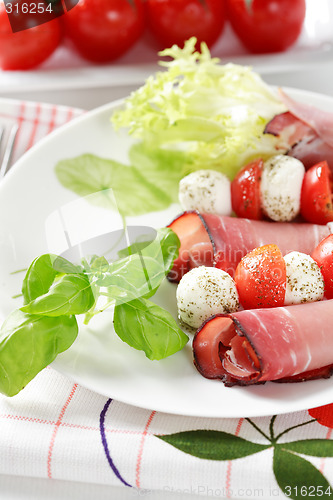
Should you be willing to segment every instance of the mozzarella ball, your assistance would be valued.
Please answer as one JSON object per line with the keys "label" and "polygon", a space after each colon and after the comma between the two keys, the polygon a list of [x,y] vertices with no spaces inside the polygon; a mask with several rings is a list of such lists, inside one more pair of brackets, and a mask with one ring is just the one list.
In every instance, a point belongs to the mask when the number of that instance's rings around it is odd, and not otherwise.
{"label": "mozzarella ball", "polygon": [[191,270],[183,276],[177,288],[177,305],[179,318],[188,325],[194,328],[199,328],[205,320],[216,314],[234,312],[238,310],[239,306],[239,300],[237,290],[234,281],[229,274],[222,270],[211,267],[200,266]]}
{"label": "mozzarella ball", "polygon": [[333,234],[333,222],[328,222],[327,225],[327,229],[328,227],[329,234]]}
{"label": "mozzarella ball", "polygon": [[266,161],[262,172],[260,189],[262,210],[269,218],[275,221],[290,221],[298,215],[300,210],[301,189],[305,172],[304,165],[298,159],[283,155],[277,155]]}
{"label": "mozzarella ball", "polygon": [[322,300],[324,295],[324,280],[318,264],[308,255],[303,253],[294,251],[287,254],[284,258],[286,266],[286,273],[287,277],[286,284],[285,305],[297,304]]}
{"label": "mozzarella ball", "polygon": [[181,180],[179,184],[179,201],[184,211],[189,210],[197,210],[203,213],[210,213],[224,215],[230,215],[232,210],[231,203],[231,192],[230,181],[225,175],[220,172],[212,170],[198,170],[188,175]]}

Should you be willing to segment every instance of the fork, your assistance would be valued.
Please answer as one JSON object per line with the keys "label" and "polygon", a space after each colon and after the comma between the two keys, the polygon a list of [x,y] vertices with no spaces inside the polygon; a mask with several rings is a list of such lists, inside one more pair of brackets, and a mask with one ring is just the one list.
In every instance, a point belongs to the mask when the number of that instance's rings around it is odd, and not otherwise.
{"label": "fork", "polygon": [[[10,129],[8,137],[2,158],[2,161],[0,158],[0,179],[1,181],[9,169],[11,164],[12,155],[14,147],[16,137],[18,130],[18,125],[13,125]],[[5,133],[6,129],[4,126],[0,126],[0,150],[5,142]]]}

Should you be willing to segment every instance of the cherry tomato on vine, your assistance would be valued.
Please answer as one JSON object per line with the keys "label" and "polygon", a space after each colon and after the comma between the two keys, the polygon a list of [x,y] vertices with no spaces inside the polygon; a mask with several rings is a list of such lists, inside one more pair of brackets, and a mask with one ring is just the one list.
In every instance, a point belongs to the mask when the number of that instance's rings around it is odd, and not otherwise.
{"label": "cherry tomato on vine", "polygon": [[260,196],[260,188],[261,174],[264,166],[263,159],[257,159],[242,168],[231,183],[231,190],[232,208],[238,217],[259,220],[263,218],[263,214],[261,209]]}
{"label": "cherry tomato on vine", "polygon": [[296,41],[301,32],[305,16],[306,7],[305,0],[250,0],[226,0],[228,16],[234,31],[247,49],[254,53],[264,53],[284,51]]}
{"label": "cherry tomato on vine", "polygon": [[309,169],[305,174],[302,187],[301,198],[301,213],[306,221],[318,224],[325,224],[333,220],[332,188],[333,186],[332,178],[330,170],[326,161],[322,161]]}
{"label": "cherry tomato on vine", "polygon": [[82,56],[90,61],[103,63],[111,61],[123,55],[132,47],[142,34],[144,29],[144,12],[142,0],[80,0],[79,3],[62,17],[65,33]]}
{"label": "cherry tomato on vine", "polygon": [[324,279],[325,285],[325,296],[328,300],[333,298],[333,234],[331,234],[319,243],[321,244],[316,247],[311,256],[316,262],[320,268]]}
{"label": "cherry tomato on vine", "polygon": [[[61,32],[59,20],[55,19],[44,24],[13,33],[4,4],[0,1],[0,68],[4,70],[24,70],[33,68],[46,60],[54,51],[58,47],[61,37]],[[25,15],[22,12],[17,15]],[[17,2],[19,7],[21,2]]]}
{"label": "cherry tomato on vine", "polygon": [[185,41],[194,35],[197,39],[197,46],[203,41],[210,47],[214,44],[222,32],[225,24],[225,6],[224,1],[220,0],[146,0],[146,11],[147,21],[149,29],[155,37],[162,48],[171,47],[174,43],[182,47]]}
{"label": "cherry tomato on vine", "polygon": [[259,308],[264,307],[275,307],[284,305],[286,286],[286,265],[280,250],[275,244],[269,244],[255,249],[242,258],[236,269],[234,280],[238,291],[240,302],[245,309]]}

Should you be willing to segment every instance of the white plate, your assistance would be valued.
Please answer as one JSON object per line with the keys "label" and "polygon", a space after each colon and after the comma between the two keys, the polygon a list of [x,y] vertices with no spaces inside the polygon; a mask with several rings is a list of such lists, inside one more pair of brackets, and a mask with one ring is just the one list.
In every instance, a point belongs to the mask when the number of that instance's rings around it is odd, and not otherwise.
{"label": "white plate", "polygon": [[[182,351],[160,362],[149,361],[144,354],[129,347],[120,340],[113,331],[111,311],[93,319],[89,327],[81,327],[78,339],[68,351],[60,355],[53,364],[54,368],[66,374],[85,387],[117,400],[137,406],[171,413],[203,417],[236,417],[269,415],[305,409],[333,402],[333,379],[321,380],[297,384],[279,384],[269,383],[255,387],[242,387],[227,388],[220,382],[205,379],[198,374],[193,365],[190,344]],[[114,219],[112,212],[93,206],[62,187],[55,176],[54,167],[59,160],[88,152],[122,161],[125,161],[130,141],[125,132],[116,136],[110,123],[111,111],[120,103],[113,103],[88,113],[56,131],[39,143],[18,161],[0,185],[0,313],[3,319],[13,309],[20,306],[20,299],[11,298],[20,291],[23,273],[10,274],[19,269],[26,268],[35,257],[49,251],[59,252],[65,249],[66,243],[61,232],[57,234],[55,222],[61,210],[62,217],[66,219],[70,208],[74,208],[76,236],[69,228],[71,242],[110,230],[110,221]],[[167,210],[129,219],[127,224],[148,225],[159,227],[168,223],[181,209],[175,204]],[[333,111],[333,99],[322,95],[288,89],[289,94],[297,99],[312,103],[324,109]],[[157,301],[176,316],[175,295],[175,285],[165,282],[157,294]]]}
{"label": "white plate", "polygon": [[[68,46],[64,44],[42,65],[37,69],[29,71],[0,71],[0,90],[2,94],[15,92],[43,90],[56,90],[82,88],[121,87],[125,86],[135,88],[143,83],[147,77],[158,69],[157,62],[157,48],[147,35],[141,40],[126,54],[121,58],[110,64],[100,66],[91,64],[79,56]],[[251,66],[258,72],[262,74],[272,74],[299,70],[318,63],[332,60],[333,52],[333,2],[329,0],[306,0],[307,6],[306,16],[301,35],[295,44],[287,51],[275,54],[252,55],[247,52],[227,24],[221,36],[214,46],[212,51],[213,55],[221,58],[223,63],[230,61],[237,63]]]}

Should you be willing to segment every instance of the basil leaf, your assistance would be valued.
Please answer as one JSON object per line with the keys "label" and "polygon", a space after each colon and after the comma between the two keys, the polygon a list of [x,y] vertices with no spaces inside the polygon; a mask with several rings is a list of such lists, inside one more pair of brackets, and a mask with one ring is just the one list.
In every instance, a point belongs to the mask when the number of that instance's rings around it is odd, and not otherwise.
{"label": "basil leaf", "polygon": [[105,257],[103,256],[100,257],[95,255],[91,258],[89,266],[89,271],[92,271],[98,274],[105,272],[109,269],[109,263]]}
{"label": "basil leaf", "polygon": [[54,259],[53,265],[54,269],[60,274],[79,274],[83,272],[83,267],[78,265],[75,265],[63,257],[61,256],[56,256],[55,261]]}
{"label": "basil leaf", "polygon": [[136,167],[145,178],[149,179],[150,183],[159,187],[164,193],[168,195],[173,202],[178,202],[179,181],[190,171],[185,171],[185,164],[189,169],[190,156],[187,152],[163,148],[157,148],[144,142],[139,142],[130,147],[129,154],[129,159],[132,165]]}
{"label": "basil leaf", "polygon": [[180,245],[180,241],[176,233],[169,228],[164,227],[157,230],[157,235],[156,239],[149,242],[145,241],[139,241],[134,243],[130,246],[118,252],[118,257],[123,258],[138,253],[142,255],[149,255],[155,259],[162,253],[163,260],[164,264],[165,274],[169,272],[172,267],[174,260],[178,257],[178,253]]}
{"label": "basil leaf", "polygon": [[[89,197],[87,201],[112,209],[118,208],[123,215],[138,215],[167,208],[172,203],[178,201],[178,192],[179,182],[185,174],[184,166],[189,164],[189,155],[182,151],[176,151],[160,148],[149,147],[145,144],[134,144],[129,150],[129,160],[133,166],[127,166],[112,160],[98,157],[91,154],[82,155],[75,158],[60,161],[55,168],[55,172],[61,184],[66,188],[71,190],[80,196],[88,196],[94,193],[95,197]],[[135,186],[135,195],[127,186]],[[115,208],[115,198],[117,203]]]}
{"label": "basil leaf", "polygon": [[47,293],[53,282],[58,272],[53,268],[53,263],[57,256],[50,254],[45,254],[33,260],[28,270],[22,283],[22,291],[24,299],[24,303],[27,304],[41,295]]}
{"label": "basil leaf", "polygon": [[168,274],[172,267],[174,261],[178,256],[180,245],[180,241],[178,237],[175,232],[168,228],[161,228],[158,232],[160,239],[160,244],[164,261],[165,274]]}
{"label": "basil leaf", "polygon": [[151,239],[150,240],[142,241],[136,241],[126,248],[122,249],[117,252],[118,254],[119,259],[125,258],[137,253],[141,253],[143,249],[147,247],[149,245],[155,240]]}
{"label": "basil leaf", "polygon": [[188,341],[188,337],[178,326],[171,314],[157,305],[145,299],[137,299],[123,304],[116,305],[114,312],[114,327],[117,334],[123,341],[132,347],[139,350],[143,350],[148,358],[152,360],[159,360],[167,357],[182,349]]}
{"label": "basil leaf", "polygon": [[[60,161],[55,168],[55,172],[59,181],[65,188],[69,189],[82,197],[87,197],[88,201],[102,207],[117,210],[123,215],[132,216],[165,209],[173,202],[169,195],[150,181],[148,177],[144,177],[139,169],[119,163],[110,159],[104,159],[88,153],[74,158]],[[128,187],[135,186],[135,193]]]}
{"label": "basil leaf", "polygon": [[154,290],[158,288],[165,276],[164,267],[160,262],[148,257],[143,258],[139,254],[134,254],[127,258],[116,261],[110,265],[108,271],[104,273],[97,279],[96,284],[102,287],[106,287],[108,295],[118,300],[118,302],[126,302],[135,298],[144,296],[151,293]]}
{"label": "basil leaf", "polygon": [[119,252],[122,255],[131,254],[110,264],[106,272],[101,273],[96,282],[98,286],[107,287],[109,294],[118,299],[118,303],[128,301],[138,297],[148,297],[154,294],[169,271],[172,266],[174,259],[178,256],[178,252],[180,244],[178,237],[173,231],[167,228],[158,230],[156,239],[149,243],[135,243],[123,251]]}
{"label": "basil leaf", "polygon": [[38,297],[47,293],[54,281],[57,275],[63,273],[76,273],[81,272],[81,268],[74,265],[62,257],[52,254],[45,254],[33,260],[29,267],[22,284],[22,291],[24,299],[24,303],[27,304],[34,300]]}
{"label": "basil leaf", "polygon": [[76,314],[81,314],[86,312],[94,305],[95,301],[91,286],[87,277],[82,274],[71,274],[67,275],[62,275],[59,280],[55,281],[46,294],[40,296],[21,308],[21,311],[31,314],[35,314],[51,316],[56,316]]}
{"label": "basil leaf", "polygon": [[27,385],[38,373],[55,359],[58,354],[68,349],[77,337],[78,328],[75,316],[61,316],[56,318],[26,314],[19,309],[10,314],[2,326],[0,332],[0,392],[9,396],[15,395]]}

